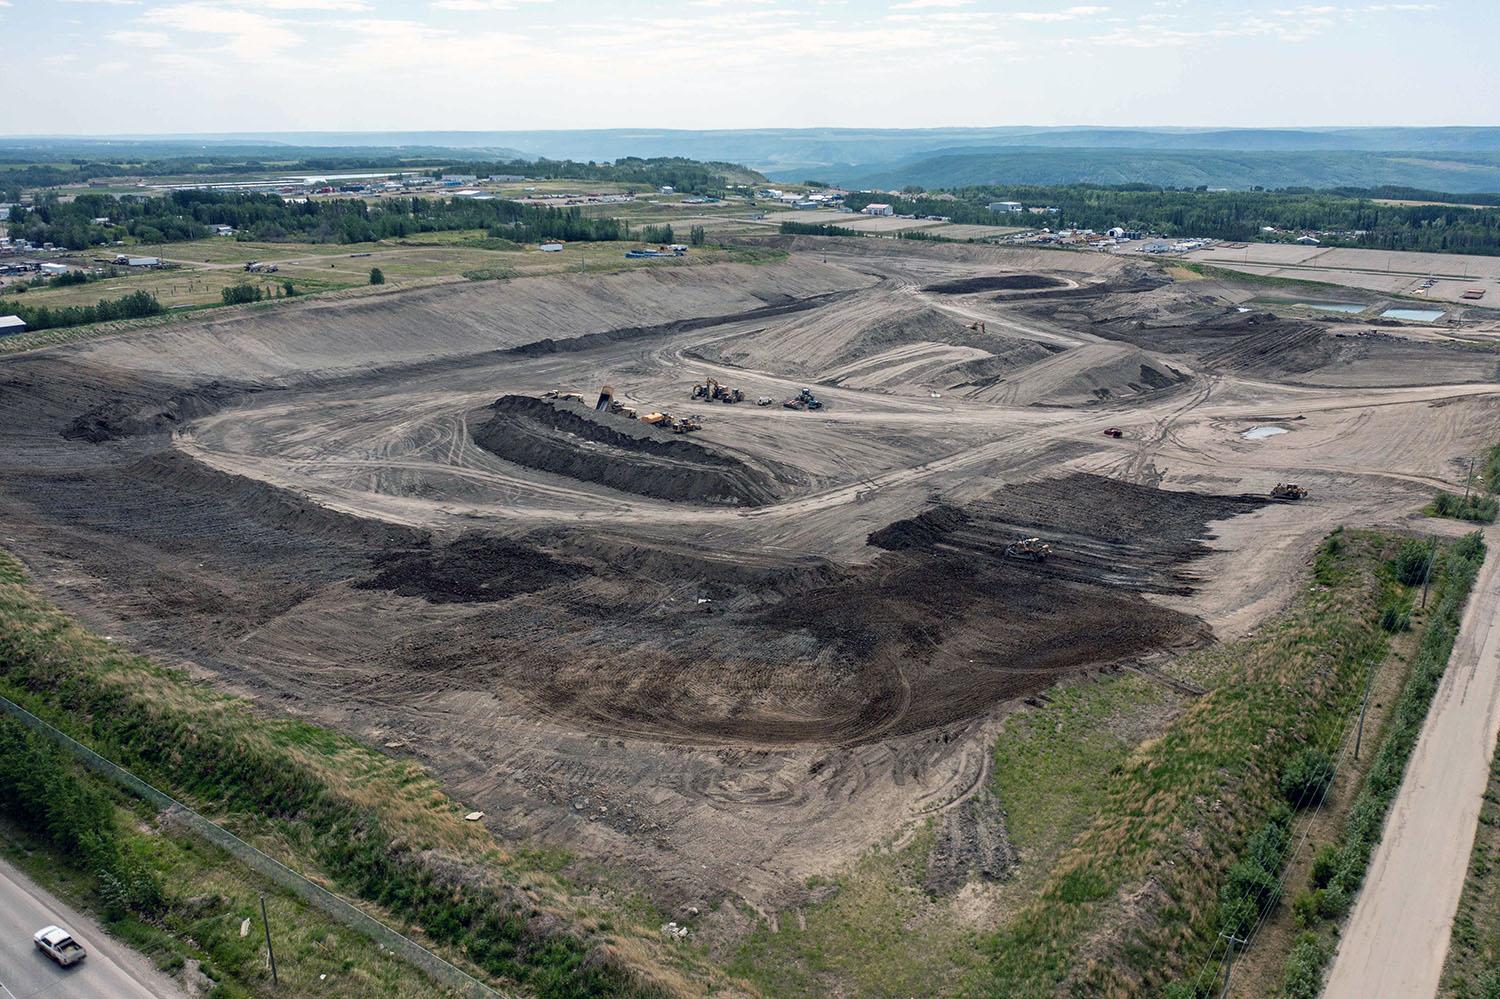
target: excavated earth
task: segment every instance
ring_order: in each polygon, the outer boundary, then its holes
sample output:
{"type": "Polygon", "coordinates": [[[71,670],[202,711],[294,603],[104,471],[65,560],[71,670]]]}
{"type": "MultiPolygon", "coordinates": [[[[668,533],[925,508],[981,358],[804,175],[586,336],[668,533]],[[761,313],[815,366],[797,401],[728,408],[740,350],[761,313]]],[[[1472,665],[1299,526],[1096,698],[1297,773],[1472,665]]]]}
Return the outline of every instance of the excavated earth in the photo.
{"type": "Polygon", "coordinates": [[[1351,339],[1334,326],[1237,311],[1249,291],[1179,283],[1105,255],[883,240],[780,237],[781,263],[643,268],[609,275],[541,277],[302,302],[59,346],[0,360],[0,535],[60,603],[106,633],[282,713],[310,718],[429,765],[456,798],[486,812],[498,837],[568,847],[578,876],[637,886],[665,910],[700,907],[697,932],[712,943],[750,928],[735,899],[769,914],[806,898],[808,877],[833,873],[924,819],[939,818],[927,888],[939,894],[1005,875],[1015,860],[986,780],[995,728],[1015,704],[1065,679],[1139,664],[1252,627],[1289,599],[1315,541],[1336,523],[1399,523],[1500,433],[1495,352],[1396,334],[1351,339]],[[607,382],[629,407],[702,416],[703,431],[681,436],[541,395],[552,389],[592,396],[607,382]],[[815,385],[823,411],[692,401],[691,388],[707,378],[777,402],[815,385]],[[1053,543],[1055,556],[1040,565],[1005,557],[1008,543],[1032,535],[1053,543]],[[1268,489],[1287,479],[1313,490],[1302,504],[1266,503],[1268,489]],[[1273,425],[1284,433],[1256,441],[1243,432],[1273,425]]]}

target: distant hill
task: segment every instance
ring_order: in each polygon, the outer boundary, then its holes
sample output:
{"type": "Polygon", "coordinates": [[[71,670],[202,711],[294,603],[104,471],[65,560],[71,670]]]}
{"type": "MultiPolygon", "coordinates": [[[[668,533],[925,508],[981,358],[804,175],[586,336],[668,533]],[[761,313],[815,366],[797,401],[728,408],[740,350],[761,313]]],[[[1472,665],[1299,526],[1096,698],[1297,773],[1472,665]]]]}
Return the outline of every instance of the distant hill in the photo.
{"type": "Polygon", "coordinates": [[[0,150],[42,146],[59,158],[114,156],[252,155],[268,159],[312,158],[313,150],[400,158],[437,155],[497,160],[549,158],[589,162],[627,157],[674,157],[744,164],[778,181],[824,180],[884,187],[913,183],[931,187],[970,183],[1119,183],[1135,181],[1174,186],[1250,187],[1403,185],[1460,193],[1500,190],[1500,127],[1224,128],[1049,127],[1007,126],[976,128],[888,129],[851,128],[684,130],[646,128],[452,132],[306,132],[104,137],[0,138],[0,150]]]}
{"type": "Polygon", "coordinates": [[[859,188],[897,189],[911,184],[929,188],[946,188],[988,184],[1118,184],[1139,183],[1175,187],[1205,186],[1230,189],[1304,187],[1311,188],[1403,186],[1455,193],[1500,192],[1500,153],[1374,152],[1342,150],[1268,151],[1231,152],[1205,149],[1000,148],[985,150],[949,150],[899,163],[837,170],[830,179],[859,188]]]}

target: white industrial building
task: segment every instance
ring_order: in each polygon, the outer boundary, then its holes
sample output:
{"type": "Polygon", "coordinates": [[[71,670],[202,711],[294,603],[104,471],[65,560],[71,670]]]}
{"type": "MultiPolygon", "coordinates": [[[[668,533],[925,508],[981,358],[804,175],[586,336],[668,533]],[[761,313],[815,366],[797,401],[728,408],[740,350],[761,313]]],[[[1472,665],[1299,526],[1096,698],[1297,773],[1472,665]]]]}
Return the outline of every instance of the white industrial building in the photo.
{"type": "Polygon", "coordinates": [[[885,203],[870,203],[861,210],[863,214],[874,216],[894,216],[894,211],[892,205],[885,203]]]}
{"type": "Polygon", "coordinates": [[[562,243],[554,242],[546,242],[539,245],[540,252],[556,253],[562,251],[564,247],[562,243]]]}
{"type": "Polygon", "coordinates": [[[18,333],[25,332],[27,328],[27,324],[19,317],[15,315],[0,316],[0,336],[18,333]]]}
{"type": "Polygon", "coordinates": [[[1024,209],[1022,203],[1011,201],[1003,201],[988,204],[988,210],[992,212],[1003,213],[1021,213],[1024,209]]]}

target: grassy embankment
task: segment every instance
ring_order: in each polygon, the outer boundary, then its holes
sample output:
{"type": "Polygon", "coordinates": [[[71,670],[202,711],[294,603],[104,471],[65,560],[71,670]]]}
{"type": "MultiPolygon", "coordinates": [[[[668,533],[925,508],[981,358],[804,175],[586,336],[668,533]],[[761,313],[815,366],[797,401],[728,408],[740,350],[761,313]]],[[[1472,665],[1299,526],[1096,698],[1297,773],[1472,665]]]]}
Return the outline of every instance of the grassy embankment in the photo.
{"type": "Polygon", "coordinates": [[[202,987],[221,999],[267,994],[272,990],[258,899],[265,897],[281,981],[274,994],[293,997],[327,995],[330,989],[355,999],[449,995],[447,990],[376,943],[340,925],[262,879],[221,850],[173,826],[10,718],[0,715],[0,853],[49,890],[100,916],[111,933],[149,957],[161,971],[202,987]]]}
{"type": "MultiPolygon", "coordinates": [[[[1365,532],[1338,532],[1318,551],[1310,587],[1285,614],[1250,638],[1188,653],[1165,667],[1175,679],[1208,690],[1197,698],[1130,671],[1065,686],[1008,720],[996,744],[992,788],[1006,809],[1008,831],[1021,859],[1012,881],[998,886],[972,886],[949,900],[924,894],[925,840],[877,851],[838,879],[834,897],[755,932],[732,967],[773,994],[814,995],[839,985],[869,996],[933,992],[1022,996],[1076,994],[1154,994],[1195,973],[1213,952],[1222,918],[1221,891],[1232,867],[1251,847],[1273,854],[1294,817],[1287,806],[1282,779],[1314,750],[1337,744],[1357,706],[1370,663],[1387,663],[1394,636],[1401,652],[1411,647],[1380,624],[1386,608],[1406,609],[1413,588],[1396,580],[1390,560],[1400,551],[1401,539],[1365,532]]],[[[1405,669],[1398,654],[1384,670],[1405,669]]],[[[1313,804],[1299,789],[1292,800],[1313,804]]]]}
{"type": "MultiPolygon", "coordinates": [[[[219,695],[85,630],[34,592],[14,559],[0,553],[0,692],[288,865],[360,901],[373,913],[481,978],[543,996],[652,995],[699,992],[719,978],[691,945],[669,944],[620,905],[579,898],[552,873],[560,866],[558,856],[498,842],[463,812],[420,767],[366,749],[354,741],[301,722],[256,716],[245,701],[219,695]]],[[[228,955],[211,929],[237,920],[255,880],[207,847],[161,831],[155,819],[110,795],[126,853],[162,886],[165,897],[130,917],[168,938],[207,927],[187,948],[208,957],[214,968],[251,986],[257,983],[231,938],[228,955]]],[[[373,944],[354,941],[352,932],[320,930],[322,916],[302,920],[299,935],[320,945],[338,966],[366,967],[373,944]]],[[[80,892],[97,896],[98,863],[82,863],[80,892]]],[[[290,900],[278,895],[278,924],[300,920],[290,900]]]]}
{"type": "Polygon", "coordinates": [[[1500,456],[1500,445],[1495,445],[1485,456],[1485,460],[1476,477],[1472,477],[1465,495],[1459,495],[1440,490],[1424,512],[1430,516],[1458,519],[1479,523],[1493,523],[1500,514],[1500,456]]]}
{"type": "Polygon", "coordinates": [[[22,297],[27,304],[52,307],[90,303],[138,289],[153,293],[169,311],[150,318],[34,331],[0,338],[0,355],[202,318],[205,310],[223,309],[222,290],[247,282],[262,291],[263,302],[226,308],[273,308],[314,297],[354,297],[391,293],[402,289],[471,281],[504,280],[564,273],[605,274],[631,270],[727,263],[766,264],[786,259],[785,251],[756,247],[695,247],[683,258],[625,259],[624,250],[643,245],[634,242],[570,243],[561,253],[541,253],[535,248],[488,238],[482,230],[423,234],[406,240],[364,244],[241,243],[222,238],[146,247],[134,252],[193,262],[178,269],[130,272],[96,282],[27,292],[22,297]],[[279,270],[274,274],[246,273],[240,267],[250,259],[275,262],[279,270]],[[387,282],[377,287],[368,286],[370,268],[379,266],[387,282]],[[297,295],[283,298],[288,280],[297,295]]]}

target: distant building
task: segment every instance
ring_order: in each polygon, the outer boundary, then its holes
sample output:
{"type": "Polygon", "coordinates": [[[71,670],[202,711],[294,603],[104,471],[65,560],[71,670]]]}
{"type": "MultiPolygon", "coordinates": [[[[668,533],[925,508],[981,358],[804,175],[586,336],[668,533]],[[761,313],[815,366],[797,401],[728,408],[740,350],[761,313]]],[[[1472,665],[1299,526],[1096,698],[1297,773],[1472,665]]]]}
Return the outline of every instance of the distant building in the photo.
{"type": "Polygon", "coordinates": [[[561,242],[545,242],[539,245],[540,252],[554,253],[563,251],[564,246],[561,242]]]}
{"type": "Polygon", "coordinates": [[[1309,235],[1303,235],[1296,238],[1295,243],[1302,245],[1312,246],[1316,246],[1320,245],[1320,241],[1317,237],[1309,235]]]}
{"type": "Polygon", "coordinates": [[[884,203],[870,203],[861,210],[863,214],[874,216],[894,216],[894,210],[890,204],[884,203]]]}
{"type": "Polygon", "coordinates": [[[158,267],[162,264],[159,257],[127,257],[125,263],[129,266],[151,268],[158,267]]]}
{"type": "Polygon", "coordinates": [[[476,183],[478,179],[476,175],[445,174],[440,178],[444,184],[455,185],[466,185],[476,183]]]}
{"type": "Polygon", "coordinates": [[[227,237],[235,235],[236,231],[232,225],[214,225],[215,236],[227,237]]]}
{"type": "Polygon", "coordinates": [[[27,324],[19,317],[15,315],[8,315],[4,316],[0,316],[0,336],[25,332],[27,328],[27,324]]]}
{"type": "Polygon", "coordinates": [[[1023,211],[1024,207],[1021,203],[1012,201],[993,202],[988,205],[988,211],[999,213],[1019,213],[1023,211]]]}
{"type": "Polygon", "coordinates": [[[664,185],[659,188],[659,193],[663,195],[670,195],[675,193],[675,188],[670,185],[664,185]]]}

